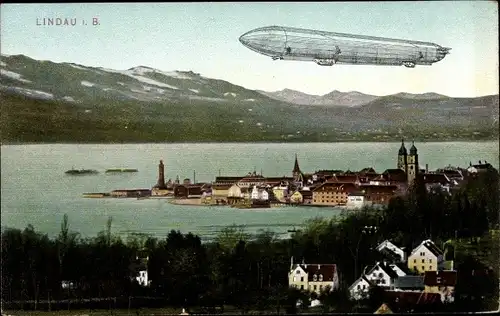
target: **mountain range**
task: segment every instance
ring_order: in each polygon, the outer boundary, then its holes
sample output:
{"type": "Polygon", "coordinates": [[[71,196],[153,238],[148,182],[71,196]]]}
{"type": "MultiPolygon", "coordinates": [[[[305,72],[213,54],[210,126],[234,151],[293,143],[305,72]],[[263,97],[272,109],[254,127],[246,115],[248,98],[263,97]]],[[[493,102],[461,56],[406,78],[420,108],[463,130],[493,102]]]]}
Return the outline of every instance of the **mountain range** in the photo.
{"type": "Polygon", "coordinates": [[[347,92],[333,91],[322,96],[312,95],[289,89],[273,92],[247,89],[223,80],[208,78],[191,71],[164,71],[146,66],[139,66],[124,70],[90,67],[73,63],[58,63],[33,59],[23,55],[2,55],[0,62],[0,95],[2,99],[1,142],[84,142],[213,141],[319,141],[386,140],[404,137],[419,137],[423,139],[479,139],[495,137],[498,131],[498,95],[470,98],[454,98],[434,93],[416,94],[402,93],[386,96],[375,96],[355,91],[347,92]]]}

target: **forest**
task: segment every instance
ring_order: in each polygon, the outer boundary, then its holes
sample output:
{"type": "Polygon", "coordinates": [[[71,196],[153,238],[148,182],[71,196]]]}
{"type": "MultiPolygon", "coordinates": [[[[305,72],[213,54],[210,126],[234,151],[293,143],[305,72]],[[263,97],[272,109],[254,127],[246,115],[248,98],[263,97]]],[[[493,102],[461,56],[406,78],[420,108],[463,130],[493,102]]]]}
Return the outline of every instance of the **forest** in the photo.
{"type": "Polygon", "coordinates": [[[383,290],[375,287],[369,299],[351,302],[346,290],[357,278],[364,267],[375,262],[379,256],[373,247],[387,238],[408,252],[425,239],[432,239],[440,249],[446,243],[453,244],[453,258],[458,275],[455,293],[455,302],[446,306],[432,307],[432,311],[470,311],[493,310],[498,307],[499,210],[498,191],[498,171],[492,170],[468,178],[463,185],[449,194],[441,191],[428,192],[419,177],[406,195],[393,198],[386,207],[345,212],[336,217],[312,219],[289,239],[278,239],[272,232],[264,231],[256,236],[250,236],[242,229],[235,226],[226,228],[211,242],[202,243],[198,235],[173,231],[167,232],[164,240],[145,235],[131,235],[125,238],[113,234],[112,217],[103,227],[103,231],[93,238],[82,238],[70,229],[70,219],[66,215],[61,221],[61,231],[57,237],[50,238],[30,225],[24,229],[5,229],[2,233],[2,301],[4,310],[27,310],[126,309],[138,311],[142,308],[174,306],[181,307],[193,312],[218,313],[229,305],[242,313],[257,312],[299,313],[308,308],[296,305],[297,299],[306,303],[317,296],[288,287],[288,275],[292,256],[296,262],[303,260],[307,263],[336,263],[339,273],[340,289],[331,292],[325,291],[319,295],[323,312],[374,312],[383,301],[383,290]],[[135,279],[142,258],[148,258],[147,267],[150,286],[140,286],[135,279]],[[368,235],[362,233],[364,226],[377,226],[376,233],[368,235]],[[473,275],[472,271],[487,271],[480,275],[473,275]],[[63,280],[69,286],[62,287],[63,280]]]}

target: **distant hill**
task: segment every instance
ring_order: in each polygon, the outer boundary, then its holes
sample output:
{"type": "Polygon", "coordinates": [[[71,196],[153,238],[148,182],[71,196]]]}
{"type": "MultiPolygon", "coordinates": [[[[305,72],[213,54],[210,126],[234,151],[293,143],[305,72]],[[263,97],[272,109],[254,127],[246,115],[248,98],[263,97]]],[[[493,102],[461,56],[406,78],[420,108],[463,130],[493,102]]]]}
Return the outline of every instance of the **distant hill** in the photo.
{"type": "Polygon", "coordinates": [[[337,106],[350,107],[363,105],[379,97],[376,96],[365,94],[356,91],[348,92],[342,92],[335,90],[327,94],[320,96],[307,94],[299,91],[288,89],[274,92],[268,92],[259,90],[258,92],[274,99],[301,105],[318,105],[337,106]]]}
{"type": "Polygon", "coordinates": [[[356,92],[340,92],[335,90],[323,96],[315,96],[288,89],[276,92],[255,91],[222,80],[205,77],[192,71],[163,71],[147,66],[139,66],[124,70],[90,67],[72,63],[58,63],[36,60],[23,55],[2,56],[0,61],[1,133],[1,142],[150,142],[187,141],[346,141],[399,139],[403,136],[432,140],[449,139],[490,139],[498,136],[498,95],[475,98],[454,98],[431,93],[416,95],[405,93],[379,97],[356,92]]]}

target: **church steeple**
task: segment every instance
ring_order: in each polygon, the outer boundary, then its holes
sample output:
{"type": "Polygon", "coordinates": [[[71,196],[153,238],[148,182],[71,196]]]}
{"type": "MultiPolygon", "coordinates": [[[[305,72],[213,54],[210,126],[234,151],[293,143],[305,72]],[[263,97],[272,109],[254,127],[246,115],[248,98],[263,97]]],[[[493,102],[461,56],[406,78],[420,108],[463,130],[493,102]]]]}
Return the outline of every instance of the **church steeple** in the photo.
{"type": "Polygon", "coordinates": [[[406,173],[408,172],[407,165],[407,152],[406,148],[404,144],[404,139],[402,139],[401,142],[401,146],[398,152],[397,164],[397,168],[402,170],[406,173]]]}
{"type": "Polygon", "coordinates": [[[299,166],[298,161],[297,154],[295,154],[295,161],[293,171],[294,175],[295,173],[299,173],[301,172],[299,166]]]}
{"type": "Polygon", "coordinates": [[[402,139],[401,142],[401,146],[399,150],[399,153],[397,154],[402,155],[407,155],[407,151],[404,144],[404,139],[402,139]]]}
{"type": "Polygon", "coordinates": [[[295,182],[302,182],[303,180],[302,172],[301,172],[298,161],[297,154],[295,154],[295,160],[294,167],[292,172],[293,176],[295,182]]]}
{"type": "Polygon", "coordinates": [[[413,156],[417,155],[417,149],[414,144],[414,141],[412,141],[412,145],[410,149],[410,155],[414,155],[413,156]]]}

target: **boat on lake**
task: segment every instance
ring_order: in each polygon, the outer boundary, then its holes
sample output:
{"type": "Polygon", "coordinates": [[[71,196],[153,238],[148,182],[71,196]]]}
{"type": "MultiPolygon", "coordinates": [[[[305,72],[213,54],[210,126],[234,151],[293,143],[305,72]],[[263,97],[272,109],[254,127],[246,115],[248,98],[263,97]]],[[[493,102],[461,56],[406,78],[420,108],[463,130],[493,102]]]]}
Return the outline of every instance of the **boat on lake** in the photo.
{"type": "Polygon", "coordinates": [[[96,174],[100,173],[96,170],[92,169],[76,169],[72,168],[71,170],[67,170],[65,173],[65,174],[72,175],[81,175],[92,174],[96,174]]]}
{"type": "Polygon", "coordinates": [[[108,169],[104,172],[109,173],[125,173],[134,172],[138,172],[138,169],[126,168],[111,168],[113,169],[108,169]]]}

